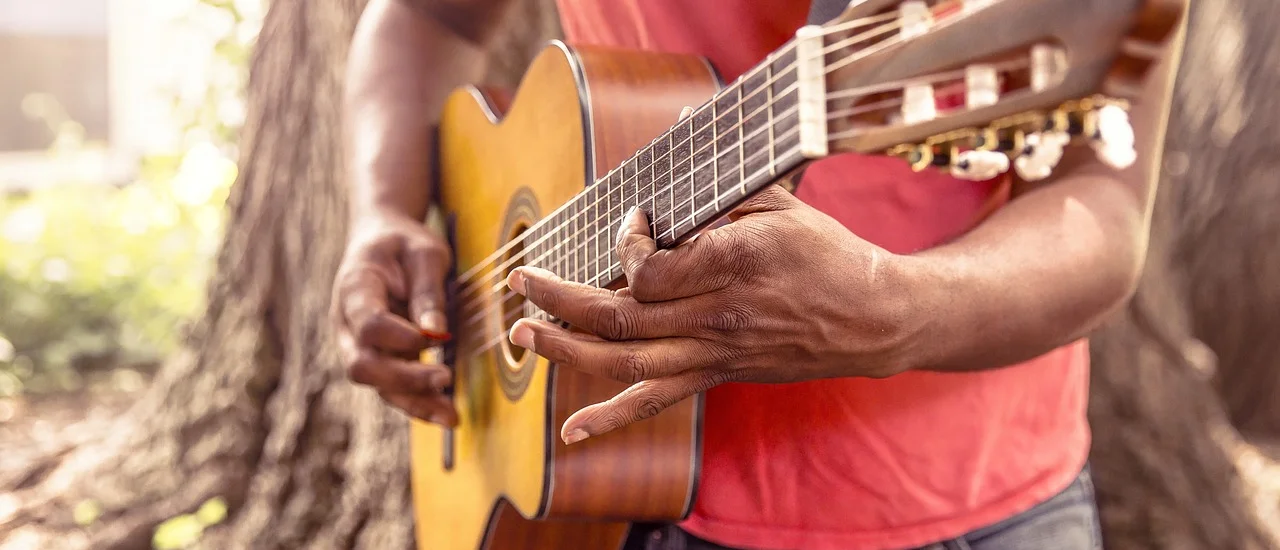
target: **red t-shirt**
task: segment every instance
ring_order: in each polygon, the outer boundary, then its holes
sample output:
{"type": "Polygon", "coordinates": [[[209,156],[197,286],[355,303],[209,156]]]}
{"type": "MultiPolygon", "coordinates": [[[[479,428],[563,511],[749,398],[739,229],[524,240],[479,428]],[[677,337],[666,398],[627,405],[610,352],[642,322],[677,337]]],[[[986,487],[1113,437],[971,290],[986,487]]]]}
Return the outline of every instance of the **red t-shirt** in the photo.
{"type": "MultiPolygon", "coordinates": [[[[783,385],[728,384],[707,391],[702,476],[694,511],[681,527],[712,542],[742,548],[832,550],[908,548],[954,537],[1028,509],[1066,487],[1083,467],[1091,439],[1085,416],[1088,380],[1087,345],[1083,340],[1018,366],[972,373],[912,372],[881,380],[852,378],[783,385]]],[[[693,53],[710,58],[727,81],[735,78],[784,43],[806,21],[808,0],[557,0],[569,43],[608,45],[643,50],[693,53]]],[[[900,159],[841,154],[810,166],[796,194],[861,236],[895,253],[909,253],[934,246],[966,231],[1005,187],[995,183],[960,181],[933,170],[914,174],[900,159]]]]}

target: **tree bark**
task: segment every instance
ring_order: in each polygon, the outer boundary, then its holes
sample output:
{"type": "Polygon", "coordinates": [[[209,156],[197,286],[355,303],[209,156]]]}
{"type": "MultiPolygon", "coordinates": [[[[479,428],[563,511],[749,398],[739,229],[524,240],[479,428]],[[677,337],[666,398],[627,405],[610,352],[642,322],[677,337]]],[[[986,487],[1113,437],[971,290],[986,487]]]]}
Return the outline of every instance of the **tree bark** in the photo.
{"type": "MultiPolygon", "coordinates": [[[[103,438],[56,453],[6,482],[20,506],[0,521],[0,548],[148,548],[160,522],[195,510],[209,498],[222,497],[231,511],[230,520],[204,532],[208,548],[411,548],[413,543],[406,419],[383,405],[375,394],[347,383],[329,338],[328,311],[332,280],[343,250],[347,216],[340,143],[340,100],[346,51],[364,0],[274,0],[269,8],[251,66],[246,123],[241,136],[240,174],[228,202],[228,229],[208,291],[208,308],[181,352],[163,367],[142,400],[103,438]],[[102,512],[91,526],[75,524],[72,511],[81,502],[93,502],[102,512]]],[[[559,31],[550,0],[527,1],[494,51],[490,81],[512,86],[539,46],[559,31]]]]}
{"type": "MultiPolygon", "coordinates": [[[[241,135],[241,174],[228,204],[228,230],[208,292],[208,308],[181,353],[167,363],[140,402],[103,437],[50,457],[17,477],[0,481],[20,503],[8,516],[0,509],[0,548],[147,548],[157,524],[220,496],[230,507],[229,520],[205,532],[208,548],[412,548],[406,420],[381,404],[376,395],[348,384],[335,359],[327,326],[330,286],[342,249],[347,214],[339,144],[339,103],[345,52],[363,0],[273,0],[252,62],[247,123],[241,135]],[[71,511],[84,500],[98,504],[103,514],[88,528],[75,524],[71,511]]],[[[1138,296],[1095,339],[1094,389],[1090,413],[1095,429],[1094,461],[1110,548],[1262,548],[1268,546],[1249,509],[1230,455],[1223,447],[1235,434],[1207,376],[1215,363],[1236,420],[1254,426],[1280,417],[1257,386],[1280,382],[1269,362],[1280,345],[1280,292],[1264,283],[1280,279],[1280,258],[1261,236],[1276,236],[1280,223],[1268,219],[1278,198],[1264,176],[1275,164],[1266,127],[1242,121],[1267,106],[1269,94],[1241,97],[1228,83],[1257,85],[1275,82],[1276,55],[1263,14],[1277,10],[1261,0],[1233,0],[1232,7],[1199,3],[1177,100],[1182,107],[1171,124],[1166,183],[1162,189],[1150,261],[1138,296]],[[1250,46],[1232,62],[1222,63],[1222,47],[1211,44],[1235,37],[1250,46]],[[1242,245],[1268,256],[1261,263],[1237,257],[1242,245]],[[1238,178],[1211,177],[1235,168],[1238,178]]],[[[544,40],[560,35],[552,0],[528,0],[495,50],[488,81],[511,87],[544,40]]]]}

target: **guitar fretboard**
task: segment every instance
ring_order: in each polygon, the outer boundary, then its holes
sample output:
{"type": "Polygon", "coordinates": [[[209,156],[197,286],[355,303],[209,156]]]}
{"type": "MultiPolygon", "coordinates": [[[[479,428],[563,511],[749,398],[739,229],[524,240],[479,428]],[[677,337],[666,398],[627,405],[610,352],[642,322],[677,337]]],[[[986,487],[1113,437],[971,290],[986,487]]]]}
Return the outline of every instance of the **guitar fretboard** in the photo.
{"type": "Polygon", "coordinates": [[[736,204],[776,180],[803,160],[799,150],[795,49],[786,46],[728,86],[685,119],[641,149],[621,165],[595,181],[562,208],[536,224],[524,237],[526,263],[547,269],[568,280],[604,287],[623,276],[614,248],[618,230],[625,215],[635,206],[647,213],[653,234],[660,248],[669,247],[727,213],[736,204]]]}

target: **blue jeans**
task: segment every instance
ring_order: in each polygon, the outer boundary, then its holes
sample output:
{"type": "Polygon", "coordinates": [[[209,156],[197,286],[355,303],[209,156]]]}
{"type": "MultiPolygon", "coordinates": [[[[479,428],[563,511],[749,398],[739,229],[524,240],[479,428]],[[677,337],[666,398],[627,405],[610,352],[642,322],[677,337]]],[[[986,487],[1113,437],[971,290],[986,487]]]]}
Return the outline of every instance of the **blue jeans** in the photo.
{"type": "MultiPolygon", "coordinates": [[[[934,543],[914,550],[1101,550],[1103,546],[1091,472],[1087,466],[1071,485],[1053,497],[1025,512],[995,524],[975,530],[958,538],[934,543]]],[[[697,538],[671,525],[635,525],[623,550],[735,550],[697,538]]]]}

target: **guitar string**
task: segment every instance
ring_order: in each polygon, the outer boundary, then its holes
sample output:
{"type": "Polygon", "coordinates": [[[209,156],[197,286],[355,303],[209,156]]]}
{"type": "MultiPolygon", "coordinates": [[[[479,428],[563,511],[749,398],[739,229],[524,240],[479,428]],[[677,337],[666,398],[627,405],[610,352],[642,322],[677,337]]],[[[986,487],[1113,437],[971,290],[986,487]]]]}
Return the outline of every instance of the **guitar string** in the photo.
{"type": "MultiPolygon", "coordinates": [[[[821,56],[866,40],[901,26],[894,11],[875,16],[871,16],[822,29],[822,36],[895,18],[893,22],[856,35],[851,36],[822,49],[821,56]]],[[[576,201],[579,194],[574,199],[567,202],[534,225],[526,230],[486,258],[452,281],[451,285],[457,287],[460,283],[467,285],[460,292],[467,293],[484,287],[472,286],[468,280],[476,275],[522,241],[528,234],[544,225],[541,221],[550,219],[576,201]]],[[[897,43],[901,36],[897,36],[877,44],[872,48],[858,52],[859,54],[842,60],[848,62],[855,61],[883,48],[897,43]]],[[[746,97],[751,98],[768,89],[773,82],[797,67],[793,64],[763,83],[761,88],[751,93],[746,97]]],[[[528,246],[535,246],[555,236],[554,234],[577,219],[576,215],[551,229],[546,235],[528,246]]],[[[958,0],[954,0],[934,6],[935,16],[948,15],[949,8],[963,4],[958,0]]],[[[739,80],[744,81],[754,77],[762,70],[771,68],[772,62],[758,66],[739,80]]],[[[690,137],[680,143],[681,147],[696,134],[703,129],[712,126],[727,113],[713,119],[707,126],[695,131],[691,128],[690,137]]],[[[785,47],[770,55],[770,61],[775,56],[784,54],[796,45],[792,42],[785,47]]],[[[712,100],[699,108],[694,114],[700,113],[720,98],[718,93],[712,100]]],[[[490,280],[502,269],[490,270],[489,276],[479,282],[490,280]]],[[[838,65],[825,69],[824,74],[829,74],[845,65],[838,65]]],[[[606,179],[624,167],[620,166],[607,173],[602,179],[606,179]]],[[[739,96],[739,102],[731,107],[736,109],[748,101],[739,96]]],[[[600,197],[585,207],[590,208],[606,198],[600,197]]]]}
{"type": "MultiPolygon", "coordinates": [[[[828,115],[828,120],[835,120],[901,105],[902,98],[890,98],[868,104],[833,112],[828,115]]],[[[499,298],[496,303],[475,312],[463,325],[464,329],[469,329],[500,307],[507,300],[515,296],[515,291],[509,291],[499,298]]],[[[601,270],[593,277],[583,283],[592,286],[598,286],[609,281],[602,280],[620,266],[618,262],[611,260],[606,269],[601,270]]],[[[696,195],[713,186],[718,186],[718,182],[713,181],[701,188],[693,189],[688,197],[672,206],[671,211],[677,211],[693,200],[696,195]]],[[[716,205],[712,203],[697,209],[690,216],[673,223],[670,231],[674,237],[674,228],[688,222],[696,223],[696,219],[708,208],[716,205]]],[[[1013,60],[1000,65],[1000,70],[1007,70],[1025,67],[1029,61],[1023,60],[1013,60]]],[[[603,255],[596,254],[586,263],[598,266],[601,259],[606,259],[614,253],[614,247],[610,246],[603,255]]],[[[964,75],[952,73],[938,74],[938,80],[954,80],[959,84],[958,77],[964,75]]],[[[776,141],[785,140],[795,134],[798,128],[794,127],[779,136],[776,141]]],[[[582,243],[567,253],[576,254],[578,249],[592,245],[588,243],[582,243]]],[[[757,151],[748,158],[753,160],[769,151],[757,151]]],[[[494,293],[500,292],[505,285],[505,281],[492,289],[494,293]]],[[[588,265],[572,274],[573,278],[584,270],[589,271],[592,267],[588,265]]],[[[765,129],[761,128],[754,131],[748,139],[752,139],[765,129]]],[[[856,135],[856,130],[852,130],[849,134],[835,133],[831,136],[848,135],[856,135]]],[[[786,117],[792,114],[793,108],[783,113],[781,117],[786,117]]],[[[507,263],[514,263],[521,259],[518,255],[507,263]]],[[[548,255],[544,254],[528,264],[539,261],[548,255]]],[[[785,156],[792,153],[790,148],[779,156],[785,156]]],[[[753,177],[765,167],[752,172],[753,177]]],[[[519,315],[519,311],[512,314],[519,315]]]]}
{"type": "MultiPolygon", "coordinates": [[[[469,291],[484,288],[478,284],[499,277],[506,268],[522,261],[526,264],[536,264],[549,257],[559,254],[569,257],[577,254],[579,249],[599,246],[599,240],[584,240],[568,251],[559,248],[551,249],[532,259],[520,254],[514,255],[491,271],[488,277],[475,281],[469,291]]],[[[838,110],[827,115],[829,121],[871,112],[901,104],[901,98],[893,98],[848,109],[838,110]]],[[[654,194],[664,192],[692,178],[694,173],[718,161],[725,155],[735,153],[737,150],[727,150],[693,168],[687,176],[683,176],[658,190],[654,194]]],[[[613,209],[605,213],[583,221],[583,226],[571,234],[561,237],[572,242],[577,240],[578,235],[597,228],[599,221],[612,216],[613,209]]],[[[565,273],[566,278],[576,278],[577,274],[585,271],[589,272],[593,266],[598,266],[599,255],[589,258],[584,258],[586,264],[572,273],[565,273]]],[[[697,195],[710,187],[692,190],[690,196],[673,205],[671,209],[672,213],[695,199],[697,195]]],[[[954,73],[941,73],[930,78],[936,81],[954,80],[954,73]]],[[[674,223],[664,233],[674,236],[675,228],[691,220],[684,219],[674,223]]],[[[504,281],[500,280],[489,288],[490,293],[500,292],[505,285],[504,281]]],[[[750,136],[743,139],[741,143],[759,136],[760,132],[768,130],[768,126],[754,130],[750,136]]],[[[775,116],[783,120],[795,113],[795,106],[775,116]]],[[[479,294],[465,306],[469,307],[477,301],[483,301],[487,295],[479,294]]],[[[673,172],[674,167],[652,178],[656,180],[673,172]]],[[[745,117],[749,119],[758,115],[765,106],[745,117]]],[[[694,153],[694,156],[705,151],[707,145],[694,153]]],[[[599,199],[587,207],[600,203],[599,199]]],[[[461,293],[458,297],[465,297],[468,293],[461,293]]]]}
{"type": "MultiPolygon", "coordinates": [[[[887,99],[881,101],[837,112],[828,116],[829,121],[849,116],[855,116],[900,104],[902,99],[887,99]]],[[[718,186],[718,182],[714,181],[703,187],[691,190],[690,197],[672,205],[672,211],[679,210],[692,201],[696,195],[714,186],[718,186]]],[[[697,217],[703,213],[707,207],[715,207],[714,202],[699,208],[690,215],[673,224],[670,232],[674,238],[674,228],[689,222],[696,223],[697,217]]],[[[603,282],[601,277],[610,273],[617,263],[613,263],[584,283],[595,286],[603,282]]],[[[480,309],[461,326],[467,328],[489,313],[494,306],[490,304],[489,309],[480,309]]],[[[608,246],[604,255],[594,255],[587,263],[598,266],[601,259],[607,259],[614,251],[615,246],[608,246]]],[[[783,141],[793,136],[796,132],[796,127],[775,137],[775,141],[783,141]]],[[[577,275],[585,270],[589,272],[592,266],[584,266],[573,273],[564,275],[568,279],[576,279],[577,275]]],[[[497,269],[501,271],[522,259],[518,254],[497,269]]],[[[534,265],[551,254],[544,255],[525,261],[525,265],[534,265]]],[[[514,291],[509,291],[497,300],[498,305],[514,296],[514,291]]],[[[476,304],[485,302],[483,294],[480,301],[474,300],[463,306],[465,312],[476,304]]],[[[497,293],[506,287],[505,279],[492,288],[492,293],[497,293]]],[[[583,242],[567,253],[576,254],[580,248],[596,245],[583,242]]],[[[757,151],[745,160],[753,160],[769,151],[757,151]]],[[[761,130],[757,130],[749,139],[756,137],[761,130]]],[[[790,111],[781,116],[791,116],[790,111]]],[[[763,168],[752,173],[760,172],[763,168]]],[[[782,157],[788,152],[783,152],[782,157]]]]}
{"type": "MultiPolygon", "coordinates": [[[[500,255],[510,250],[532,231],[539,229],[540,223],[522,233],[488,258],[477,264],[453,281],[454,291],[458,296],[463,297],[470,295],[477,291],[484,289],[483,284],[501,276],[501,272],[507,267],[520,260],[520,256],[514,256],[496,268],[490,269],[484,277],[473,281],[466,281],[465,279],[474,277],[485,267],[495,262],[500,255]]],[[[557,233],[575,221],[583,222],[583,227],[571,236],[575,236],[586,229],[587,220],[581,220],[576,216],[562,222],[550,230],[542,237],[527,245],[526,248],[533,248],[552,238],[558,237],[557,233]]],[[[750,93],[731,107],[735,110],[748,102],[752,98],[765,91],[776,81],[796,68],[792,65],[764,82],[759,89],[750,93]]],[[[740,119],[740,121],[726,130],[732,130],[739,127],[759,115],[766,109],[772,109],[772,104],[765,104],[740,119]]],[[[691,131],[690,137],[680,142],[681,148],[701,131],[711,127],[728,113],[716,117],[707,125],[698,130],[691,131]]],[[[567,202],[551,214],[542,219],[546,220],[551,219],[576,201],[578,196],[567,202]]],[[[670,182],[665,186],[653,192],[654,196],[671,189],[684,178],[670,182]]],[[[691,153],[691,158],[711,147],[718,145],[718,139],[691,153]]],[[[605,180],[624,167],[625,163],[611,171],[597,181],[605,180]]],[[[606,198],[608,194],[586,205],[584,209],[593,207],[606,198]]],[[[790,93],[799,84],[793,84],[779,94],[783,96],[790,93]]],[[[503,283],[499,280],[489,292],[497,292],[501,290],[503,283]]],[[[566,252],[556,248],[546,252],[544,256],[566,252]]],[[[692,169],[693,173],[710,165],[710,161],[692,169]]],[[[638,171],[636,175],[623,181],[628,182],[637,179],[642,172],[638,171]]],[[[743,79],[748,80],[761,70],[762,66],[743,79]]],[[[601,217],[597,217],[589,221],[593,226],[600,221],[601,217]]],[[[745,137],[734,144],[740,146],[745,145],[745,137]]],[[[669,170],[665,171],[660,175],[665,176],[674,171],[674,166],[669,170]]],[[[698,110],[700,112],[713,102],[709,102],[698,110]]],[[[583,242],[572,252],[576,254],[576,249],[588,244],[583,242]]],[[[476,297],[481,300],[485,299],[485,294],[481,294],[476,297]]],[[[657,158],[669,157],[671,152],[669,152],[657,158]]],[[[729,154],[735,151],[731,149],[723,154],[729,154]]],[[[718,162],[721,155],[712,160],[718,162]]],[[[873,34],[878,31],[874,31],[866,34],[873,34]]],[[[671,151],[675,151],[676,147],[672,147],[671,151]]],[[[544,257],[538,257],[539,262],[544,257]]]]}
{"type": "MultiPolygon", "coordinates": [[[[455,279],[455,283],[465,283],[470,284],[468,280],[478,274],[487,266],[497,260],[542,225],[541,221],[517,236],[505,245],[455,279]]],[[[805,59],[808,60],[825,55],[843,47],[842,43],[851,40],[856,43],[897,28],[901,25],[895,21],[828,47],[824,47],[820,55],[805,59]]],[[[796,68],[797,61],[765,81],[760,88],[750,93],[744,98],[740,96],[739,101],[731,106],[732,110],[736,110],[760,93],[768,91],[772,84],[796,68]]],[[[761,71],[771,68],[772,62],[758,66],[749,73],[739,78],[739,82],[743,83],[759,75],[761,71]]],[[[545,236],[529,246],[535,246],[552,237],[554,232],[559,231],[574,220],[568,219],[554,228],[545,236]]],[[[710,127],[729,113],[727,112],[714,118],[709,125],[690,132],[690,137],[680,143],[681,148],[698,132],[710,127]]],[[[577,195],[574,199],[567,202],[542,219],[549,220],[566,209],[576,201],[577,195]]],[[[700,113],[720,99],[719,93],[691,115],[690,119],[700,113]]],[[[783,55],[796,46],[794,41],[775,52],[771,57],[783,55]]],[[[604,177],[597,180],[607,179],[624,166],[619,166],[608,172],[604,177]]],[[[830,29],[823,29],[823,36],[837,31],[830,29]]],[[[898,38],[891,38],[886,42],[893,42],[898,38]]],[[[731,130],[741,124],[741,119],[739,124],[729,128],[731,130]]],[[[833,71],[828,70],[823,74],[829,74],[833,71]]],[[[726,92],[736,88],[726,88],[726,92]]],[[[877,18],[866,18],[873,21],[877,18]]]]}
{"type": "MultiPolygon", "coordinates": [[[[901,104],[901,99],[894,99],[884,100],[868,105],[863,105],[853,109],[847,109],[828,115],[828,119],[833,119],[848,116],[855,116],[860,109],[864,112],[868,112],[893,106],[896,104],[901,104]]],[[[954,80],[964,76],[964,70],[947,73],[937,74],[907,82],[915,83],[924,82],[933,82],[943,80],[954,80]]],[[[611,262],[606,271],[602,270],[594,277],[585,283],[594,286],[602,281],[598,280],[612,273],[614,269],[620,267],[618,262],[611,262]]],[[[674,222],[670,231],[674,237],[675,228],[688,221],[694,220],[696,224],[696,217],[703,211],[710,207],[714,206],[714,204],[707,204],[702,208],[695,211],[689,218],[683,219],[679,222],[674,222]]],[[[761,88],[750,94],[746,97],[750,98],[768,89],[771,84],[784,74],[785,74],[796,67],[792,66],[773,78],[766,81],[761,88]]],[[[998,71],[1005,71],[1026,66],[1023,62],[1014,61],[996,66],[998,71]]],[[[861,95],[867,93],[874,93],[869,90],[871,87],[853,90],[844,92],[837,97],[830,97],[827,99],[835,99],[841,97],[846,97],[852,95],[861,95]]],[[[688,198],[672,206],[673,212],[681,208],[687,203],[691,202],[694,198],[701,190],[693,190],[688,198]]],[[[477,321],[481,321],[494,308],[488,307],[480,311],[477,317],[473,317],[467,324],[468,327],[477,321]]],[[[609,256],[612,252],[612,247],[609,247],[610,252],[606,252],[603,256],[597,255],[591,259],[589,263],[598,266],[600,258],[609,256]]],[[[760,132],[768,129],[768,127],[756,129],[752,134],[751,138],[744,138],[739,141],[739,145],[744,145],[747,140],[756,137],[760,132]]],[[[510,320],[510,318],[522,315],[521,311],[514,311],[503,319],[504,322],[510,320]]],[[[501,303],[514,296],[514,292],[510,292],[503,296],[497,305],[500,307],[501,303]]],[[[708,165],[712,162],[717,162],[721,155],[717,155],[717,157],[710,160],[694,170],[695,171],[708,165]]],[[[799,127],[794,127],[783,135],[782,139],[785,139],[797,131],[799,127]]],[[[761,154],[772,152],[772,141],[770,151],[758,151],[750,156],[753,160],[761,154]]],[[[575,247],[569,254],[576,254],[579,248],[591,245],[584,242],[575,247]]],[[[784,156],[796,153],[797,145],[778,156],[784,156]]],[[[477,353],[482,353],[492,348],[493,344],[491,343],[482,347],[477,353]]],[[[769,106],[764,106],[745,118],[749,120],[758,114],[761,110],[769,106]]],[[[594,206],[603,200],[602,196],[590,204],[586,205],[587,208],[594,206]]],[[[681,143],[682,147],[686,141],[693,139],[697,131],[691,131],[688,140],[682,141],[681,143]]],[[[516,256],[509,260],[506,265],[519,261],[520,257],[516,256]]],[[[539,261],[549,255],[555,252],[555,250],[541,256],[535,261],[539,261]]],[[[747,102],[744,98],[733,107],[739,107],[747,102]]],[[[504,284],[500,284],[493,289],[494,294],[501,289],[504,284]]],[[[780,118],[784,118],[790,115],[793,108],[784,113],[780,118]]],[[[752,179],[758,173],[769,167],[763,167],[752,174],[752,179]]],[[[602,217],[598,216],[591,222],[593,227],[602,217]]],[[[585,226],[572,235],[575,237],[587,228],[585,226]]],[[[720,117],[715,118],[707,127],[712,127],[720,117]]],[[[888,88],[892,89],[910,84],[902,84],[900,85],[893,85],[888,88]]],[[[751,78],[760,71],[757,69],[749,76],[744,78],[751,78]]],[[[662,190],[664,191],[675,185],[674,181],[662,190]]],[[[718,186],[719,181],[712,181],[709,186],[718,186]]],[[[789,88],[780,94],[785,96],[785,94],[790,93],[791,89],[789,88]]],[[[695,155],[706,149],[706,145],[704,147],[691,155],[695,155]]],[[[690,172],[688,177],[692,183],[693,172],[690,172]]],[[[500,273],[503,268],[498,268],[493,274],[500,273]]],[[[663,175],[669,174],[673,170],[667,170],[663,175]]],[[[590,266],[584,266],[584,269],[590,271],[590,266]]],[[[617,169],[606,175],[606,177],[613,174],[617,169]]],[[[734,126],[740,126],[744,121],[740,120],[739,124],[734,126]]],[[[673,149],[663,156],[669,156],[673,149]]],[[[561,224],[557,229],[562,228],[565,224],[561,224]]],[[[681,177],[679,181],[683,181],[686,178],[681,177]]],[[[497,341],[504,335],[500,334],[497,341]]],[[[607,212],[604,217],[611,215],[607,212]]],[[[574,275],[581,271],[583,270],[577,270],[574,275]]],[[[882,84],[878,86],[884,87],[886,85],[882,84]]],[[[829,49],[835,49],[838,47],[833,47],[829,49]]],[[[853,134],[856,135],[856,129],[853,134]]]]}
{"type": "MultiPolygon", "coordinates": [[[[903,99],[896,97],[828,113],[828,122],[900,105],[903,99]]],[[[572,256],[581,248],[598,246],[598,241],[584,241],[570,250],[551,249],[536,258],[524,260],[526,264],[535,264],[558,253],[562,253],[566,256],[572,256]]],[[[600,220],[610,217],[613,210],[609,209],[604,215],[594,217],[573,233],[563,237],[569,240],[576,240],[579,235],[589,230],[594,230],[600,220]]],[[[1004,72],[1026,68],[1030,62],[1027,57],[992,65],[996,71],[1004,72]]],[[[926,78],[932,83],[953,80],[959,81],[965,74],[963,70],[941,73],[926,78]]],[[[693,172],[709,166],[713,161],[718,162],[719,157],[736,151],[726,151],[715,158],[704,163],[691,171],[688,176],[682,177],[655,193],[668,190],[676,184],[693,177],[693,172]]],[[[523,259],[521,255],[516,255],[494,269],[494,273],[499,273],[523,259]]],[[[673,204],[671,210],[674,212],[693,200],[700,190],[695,190],[689,197],[678,203],[673,204]]],[[[830,134],[829,139],[840,139],[856,135],[858,128],[844,132],[830,134]]],[[[676,227],[691,220],[685,219],[673,224],[665,233],[674,238],[676,227]]],[[[565,278],[576,278],[577,274],[592,269],[589,264],[569,274],[565,278]]],[[[490,288],[491,292],[498,292],[505,283],[500,282],[490,288]]],[[[790,109],[777,117],[783,119],[795,113],[790,109]]],[[[869,86],[864,93],[876,93],[883,90],[871,90],[869,86]]],[[[663,172],[660,176],[665,176],[673,172],[675,168],[663,172]]],[[[589,263],[595,263],[600,257],[590,258],[589,263]]],[[[599,199],[588,206],[588,208],[599,204],[599,199]]],[[[757,115],[757,110],[746,118],[751,118],[757,115]]],[[[704,152],[706,146],[693,154],[704,152]]],[[[782,94],[790,92],[788,87],[782,94]]],[[[481,278],[477,283],[484,282],[481,278]]],[[[922,80],[917,77],[916,82],[922,80]]],[[[655,176],[654,180],[661,179],[655,176]]]]}
{"type": "MultiPolygon", "coordinates": [[[[486,299],[474,300],[467,304],[462,311],[476,311],[461,325],[462,329],[467,330],[487,316],[495,309],[501,308],[501,304],[515,295],[513,290],[506,293],[493,303],[486,304],[486,299]],[[485,307],[475,310],[476,304],[484,305],[485,307]]],[[[708,208],[714,207],[714,204],[707,204],[691,213],[687,218],[682,218],[680,224],[695,219],[708,208]]],[[[798,132],[798,127],[794,127],[780,135],[780,139],[784,140],[798,132]]],[[[610,262],[606,270],[600,270],[601,274],[610,272],[616,267],[620,267],[616,261],[609,259],[610,262]]],[[[492,299],[493,294],[499,294],[506,285],[504,280],[501,285],[487,296],[492,299]]],[[[769,151],[756,151],[747,160],[755,160],[769,151]]],[[[597,275],[585,283],[594,286],[599,282],[600,274],[597,275]]],[[[611,254],[607,252],[603,256],[597,255],[592,258],[594,262],[607,257],[611,254]]],[[[749,175],[753,178],[760,172],[768,168],[767,166],[756,170],[749,175]]],[[[695,192],[707,189],[717,184],[712,182],[707,186],[703,187],[695,192]]],[[[785,156],[791,153],[791,149],[787,149],[781,156],[785,156]]]]}
{"type": "MultiPolygon", "coordinates": [[[[499,328],[497,334],[471,352],[465,359],[468,360],[486,352],[501,342],[503,338],[507,338],[507,330],[499,328]]],[[[521,310],[515,310],[501,317],[500,327],[525,315],[521,310]]],[[[498,307],[489,306],[483,311],[484,317],[470,323],[473,327],[480,321],[484,320],[495,310],[500,310],[502,302],[498,302],[498,307]]],[[[784,152],[782,156],[795,154],[799,152],[798,144],[784,152]]],[[[462,331],[470,335],[482,335],[483,331],[462,331]]],[[[610,266],[610,270],[620,267],[619,262],[613,261],[610,266]]],[[[515,294],[508,294],[507,297],[513,296],[515,294]]]]}

